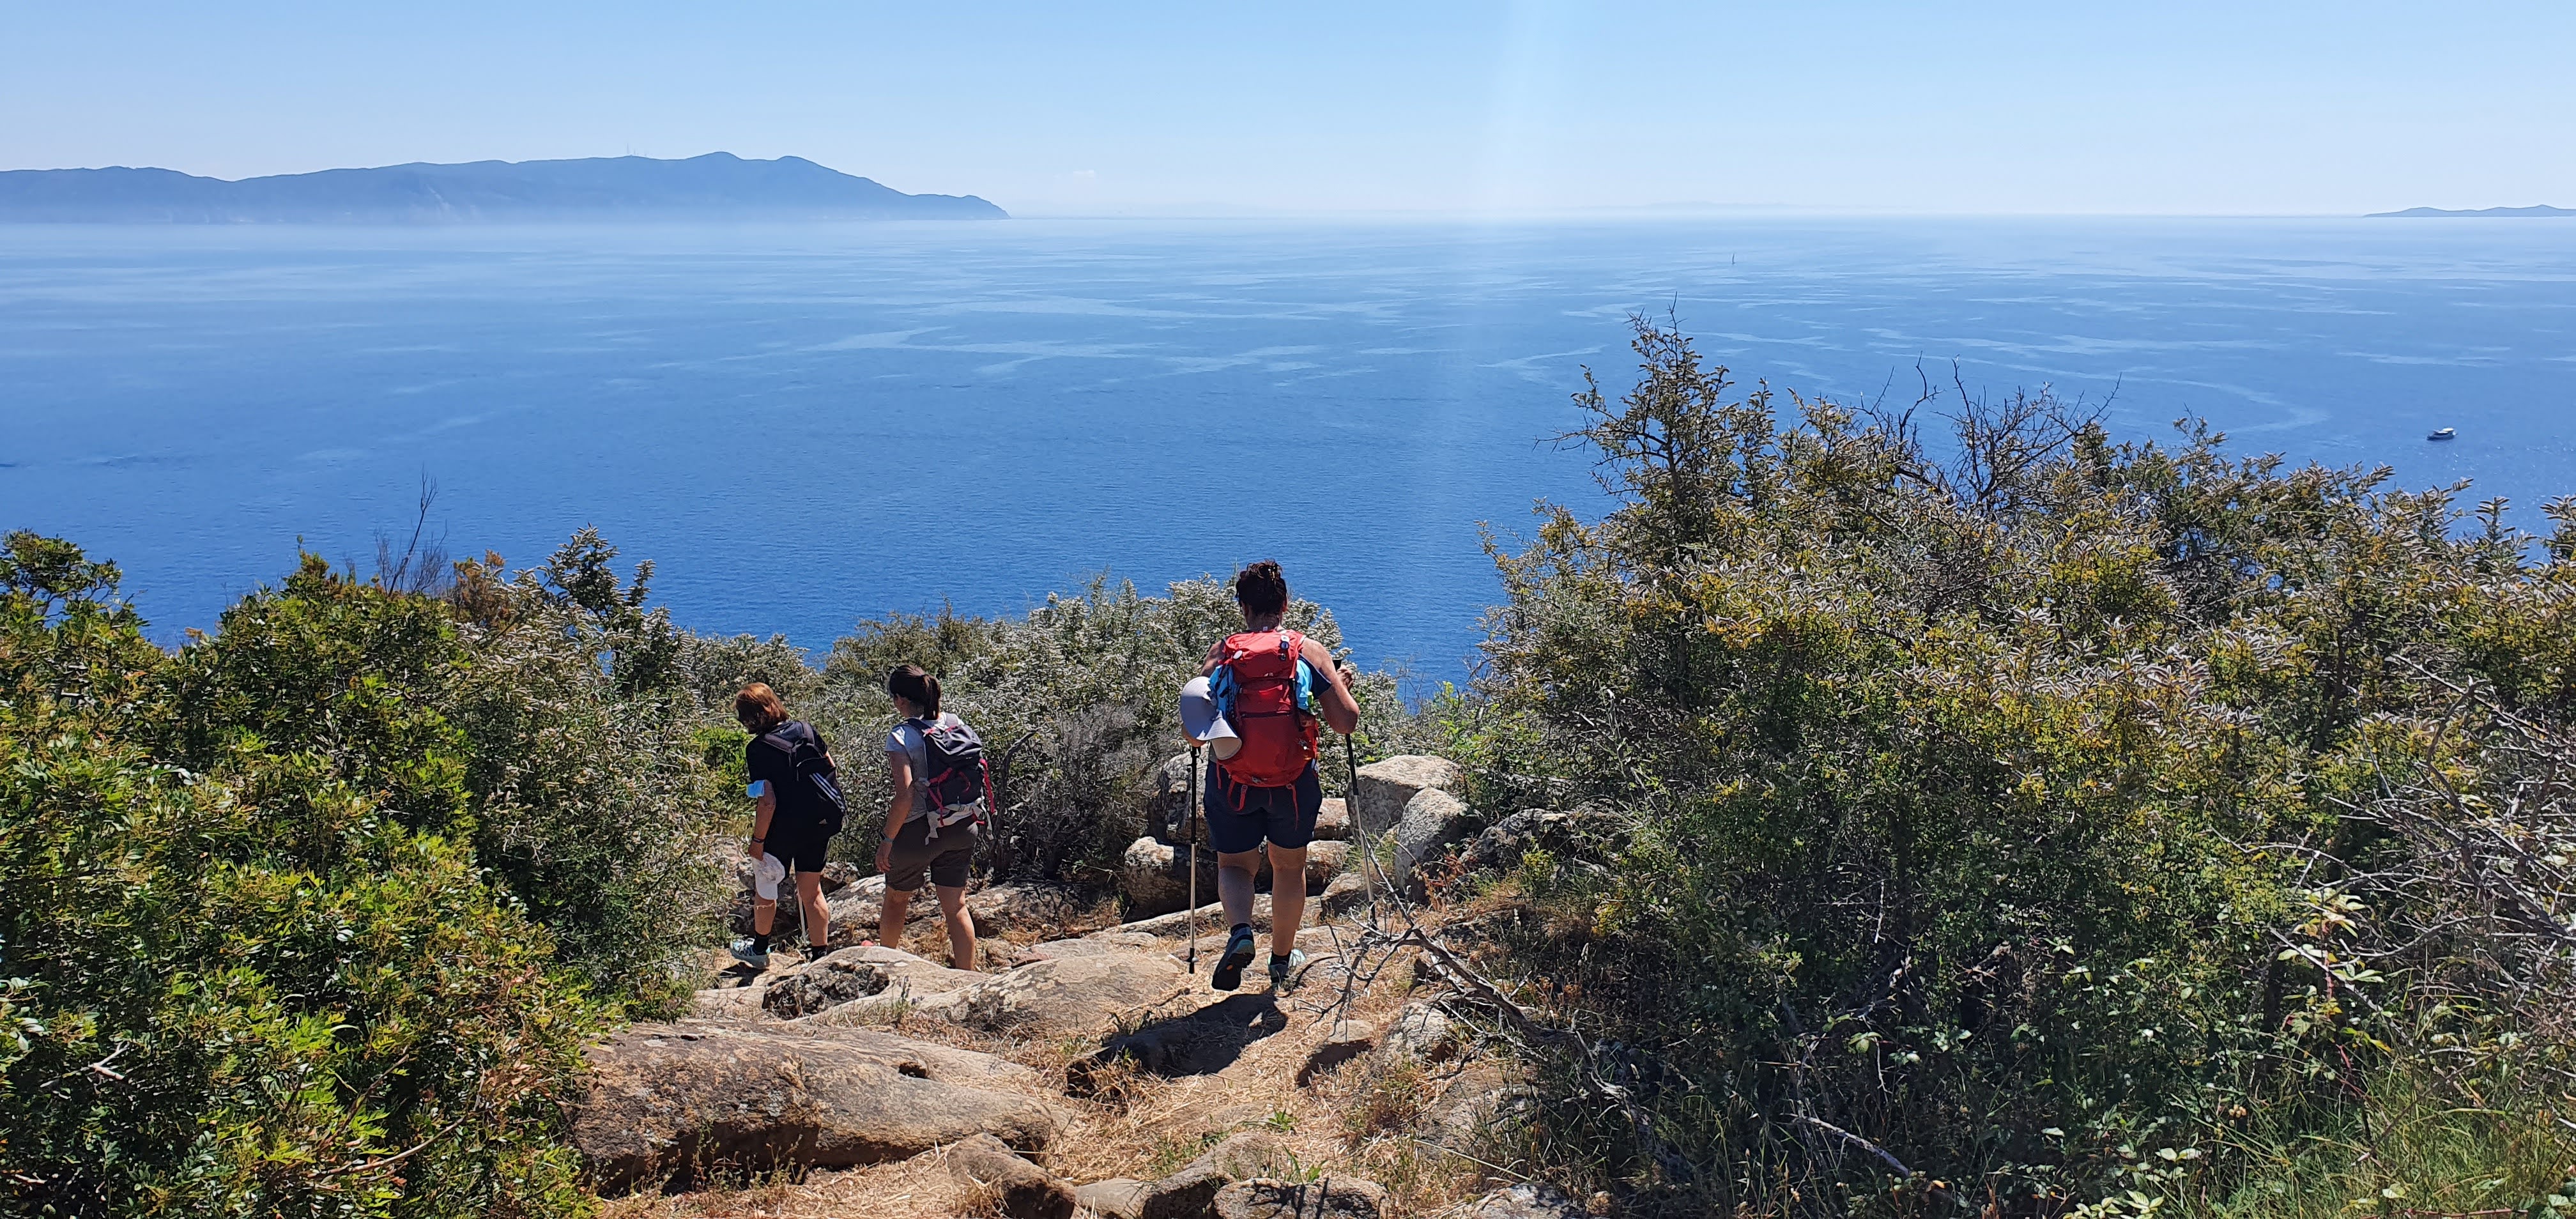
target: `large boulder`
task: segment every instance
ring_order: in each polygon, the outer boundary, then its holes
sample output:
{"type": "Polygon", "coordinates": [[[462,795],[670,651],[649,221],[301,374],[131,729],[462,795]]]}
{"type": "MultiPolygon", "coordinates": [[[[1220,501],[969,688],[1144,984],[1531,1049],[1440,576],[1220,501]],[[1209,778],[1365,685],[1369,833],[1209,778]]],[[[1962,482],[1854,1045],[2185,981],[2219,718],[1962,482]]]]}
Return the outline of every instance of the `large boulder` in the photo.
{"type": "Polygon", "coordinates": [[[763,994],[760,1007],[783,1021],[809,1017],[852,1003],[882,996],[912,998],[951,991],[987,980],[987,974],[944,967],[914,954],[874,945],[839,950],[769,984],[763,994]]]}
{"type": "MultiPolygon", "coordinates": [[[[1154,772],[1147,795],[1145,823],[1148,835],[1166,844],[1180,845],[1188,842],[1188,825],[1190,818],[1190,799],[1191,754],[1183,752],[1166,759],[1154,772]]],[[[1200,777],[1203,783],[1205,776],[1204,767],[1213,764],[1202,755],[1200,777]]]]}
{"type": "Polygon", "coordinates": [[[588,1093],[574,1119],[570,1139],[596,1186],[606,1194],[692,1182],[709,1167],[748,1172],[848,1167],[902,1159],[983,1133],[1019,1150],[1042,1150],[1066,1119],[1047,1105],[994,1087],[1020,1084],[1026,1069],[986,1055],[856,1029],[817,1036],[705,1026],[642,1025],[616,1035],[589,1051],[588,1093]]]}
{"type": "Polygon", "coordinates": [[[1012,1219],[1071,1219],[1078,1203],[1074,1189],[1015,1153],[1013,1149],[990,1135],[979,1134],[953,1145],[946,1151],[947,1168],[962,1183],[987,1194],[1002,1215],[1012,1219]]]}
{"type": "Polygon", "coordinates": [[[1320,900],[1309,905],[1322,920],[1340,921],[1364,912],[1369,906],[1368,883],[1365,865],[1352,866],[1336,875],[1323,891],[1320,900]]]}
{"type": "Polygon", "coordinates": [[[1308,895],[1321,894],[1349,864],[1354,848],[1352,842],[1320,839],[1309,843],[1307,850],[1305,878],[1308,895]]]}
{"type": "MultiPolygon", "coordinates": [[[[1148,837],[1139,838],[1125,851],[1119,875],[1119,890],[1130,918],[1155,915],[1186,909],[1190,894],[1190,852],[1188,846],[1176,846],[1148,837]]],[[[1197,853],[1198,895],[1203,902],[1216,897],[1217,855],[1203,844],[1197,853]]]]}
{"type": "Polygon", "coordinates": [[[1366,1053],[1378,1042],[1379,1030],[1374,1024],[1364,1020],[1347,1019],[1334,1022],[1323,1039],[1310,1049],[1306,1059],[1297,1070],[1295,1079],[1300,1088],[1310,1085],[1316,1076],[1366,1053]]]}
{"type": "Polygon", "coordinates": [[[1189,980],[1182,966],[1159,954],[1123,953],[1043,959],[914,1004],[913,1012],[986,1032],[1042,1032],[1092,1036],[1113,1027],[1121,1015],[1157,1005],[1181,993],[1189,980]]]}
{"type": "Polygon", "coordinates": [[[1316,841],[1348,841],[1353,835],[1347,801],[1341,797],[1323,799],[1312,836],[1316,841]]]}
{"type": "Polygon", "coordinates": [[[1380,1055],[1426,1063],[1440,1062],[1456,1054],[1462,1042],[1457,1026],[1437,1008],[1421,1003],[1406,1005],[1390,1023],[1380,1044],[1380,1055]]]}
{"type": "Polygon", "coordinates": [[[1404,807],[1394,826],[1390,880],[1406,885],[1409,896],[1419,897],[1424,887],[1418,870],[1441,859],[1447,847],[1465,838],[1472,828],[1472,815],[1467,805],[1446,790],[1430,787],[1415,794],[1404,807]]]}
{"type": "Polygon", "coordinates": [[[1531,850],[1545,850],[1563,861],[1600,871],[1586,856],[1605,857],[1625,844],[1625,825],[1620,819],[1600,812],[1532,810],[1511,814],[1481,831],[1460,853],[1461,868],[1468,872],[1516,869],[1531,850]]]}
{"type": "Polygon", "coordinates": [[[1218,1219],[1382,1219],[1386,1212],[1386,1192],[1374,1183],[1352,1178],[1325,1177],[1307,1183],[1269,1178],[1257,1178],[1228,1185],[1213,1197],[1213,1210],[1218,1219]]]}
{"type": "Polygon", "coordinates": [[[1464,771],[1456,764],[1441,758],[1424,755],[1398,755],[1358,768],[1351,812],[1356,818],[1358,831],[1371,835],[1387,833],[1416,796],[1427,790],[1440,790],[1462,798],[1466,792],[1464,771]]]}

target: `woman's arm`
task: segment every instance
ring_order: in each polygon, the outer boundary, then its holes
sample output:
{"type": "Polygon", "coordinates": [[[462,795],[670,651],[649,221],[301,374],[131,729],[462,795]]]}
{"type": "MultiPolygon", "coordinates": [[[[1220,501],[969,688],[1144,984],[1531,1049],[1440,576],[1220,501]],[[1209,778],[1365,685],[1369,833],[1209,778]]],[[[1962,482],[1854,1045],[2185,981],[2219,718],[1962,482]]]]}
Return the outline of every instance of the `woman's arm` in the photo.
{"type": "Polygon", "coordinates": [[[881,873],[890,869],[891,847],[910,815],[914,797],[914,787],[909,752],[891,750],[886,753],[890,778],[893,786],[876,860],[877,870],[881,873]]]}
{"type": "Polygon", "coordinates": [[[1198,673],[1199,677],[1208,677],[1212,676],[1218,664],[1224,641],[1220,640],[1211,645],[1198,673]]]}
{"type": "Polygon", "coordinates": [[[756,863],[765,852],[765,841],[773,822],[777,806],[774,783],[765,783],[761,794],[756,800],[755,822],[750,840],[750,855],[756,863]]]}
{"type": "Polygon", "coordinates": [[[1318,700],[1322,717],[1333,730],[1344,735],[1351,735],[1358,725],[1359,709],[1342,670],[1325,647],[1311,638],[1306,638],[1300,655],[1315,671],[1326,678],[1329,687],[1318,700]]]}

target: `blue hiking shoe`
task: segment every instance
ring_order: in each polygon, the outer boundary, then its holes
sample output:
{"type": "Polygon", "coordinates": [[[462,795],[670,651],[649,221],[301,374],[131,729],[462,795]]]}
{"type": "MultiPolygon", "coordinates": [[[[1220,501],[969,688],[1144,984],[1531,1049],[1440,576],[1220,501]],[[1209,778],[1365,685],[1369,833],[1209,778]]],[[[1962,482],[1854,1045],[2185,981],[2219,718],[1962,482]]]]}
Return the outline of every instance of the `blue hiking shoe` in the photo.
{"type": "Polygon", "coordinates": [[[1230,936],[1224,953],[1212,973],[1211,984],[1214,989],[1233,992],[1239,987],[1244,969],[1251,963],[1255,954],[1255,933],[1249,924],[1235,926],[1230,936]]]}

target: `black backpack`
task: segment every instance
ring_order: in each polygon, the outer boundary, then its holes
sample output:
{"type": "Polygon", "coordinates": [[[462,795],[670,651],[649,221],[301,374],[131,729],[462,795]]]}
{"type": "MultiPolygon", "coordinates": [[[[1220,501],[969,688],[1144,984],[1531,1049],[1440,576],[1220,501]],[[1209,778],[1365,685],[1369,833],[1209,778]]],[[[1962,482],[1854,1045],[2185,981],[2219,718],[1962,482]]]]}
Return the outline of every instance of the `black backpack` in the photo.
{"type": "Polygon", "coordinates": [[[931,820],[931,836],[935,838],[937,829],[964,818],[944,819],[941,814],[945,809],[987,801],[991,793],[988,758],[979,736],[961,720],[943,716],[937,720],[915,719],[910,722],[924,738],[927,766],[923,781],[932,806],[924,812],[931,820]]]}
{"type": "Polygon", "coordinates": [[[786,793],[781,793],[783,807],[800,807],[819,823],[826,834],[836,834],[842,827],[846,813],[846,802],[837,782],[837,772],[818,736],[802,722],[790,722],[763,737],[788,754],[790,768],[801,794],[791,800],[786,793]]]}

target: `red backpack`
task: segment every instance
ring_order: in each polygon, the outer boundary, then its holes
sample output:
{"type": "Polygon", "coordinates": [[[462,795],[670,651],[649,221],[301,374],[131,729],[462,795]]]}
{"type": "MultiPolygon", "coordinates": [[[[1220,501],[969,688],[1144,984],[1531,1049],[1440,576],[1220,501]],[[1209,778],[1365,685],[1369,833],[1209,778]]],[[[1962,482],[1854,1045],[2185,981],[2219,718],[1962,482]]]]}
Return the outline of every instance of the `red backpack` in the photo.
{"type": "Polygon", "coordinates": [[[1230,635],[1221,646],[1216,683],[1221,708],[1243,743],[1238,752],[1216,762],[1236,785],[1273,788],[1293,785],[1319,753],[1317,722],[1307,706],[1301,705],[1302,636],[1292,629],[1230,635]]]}

